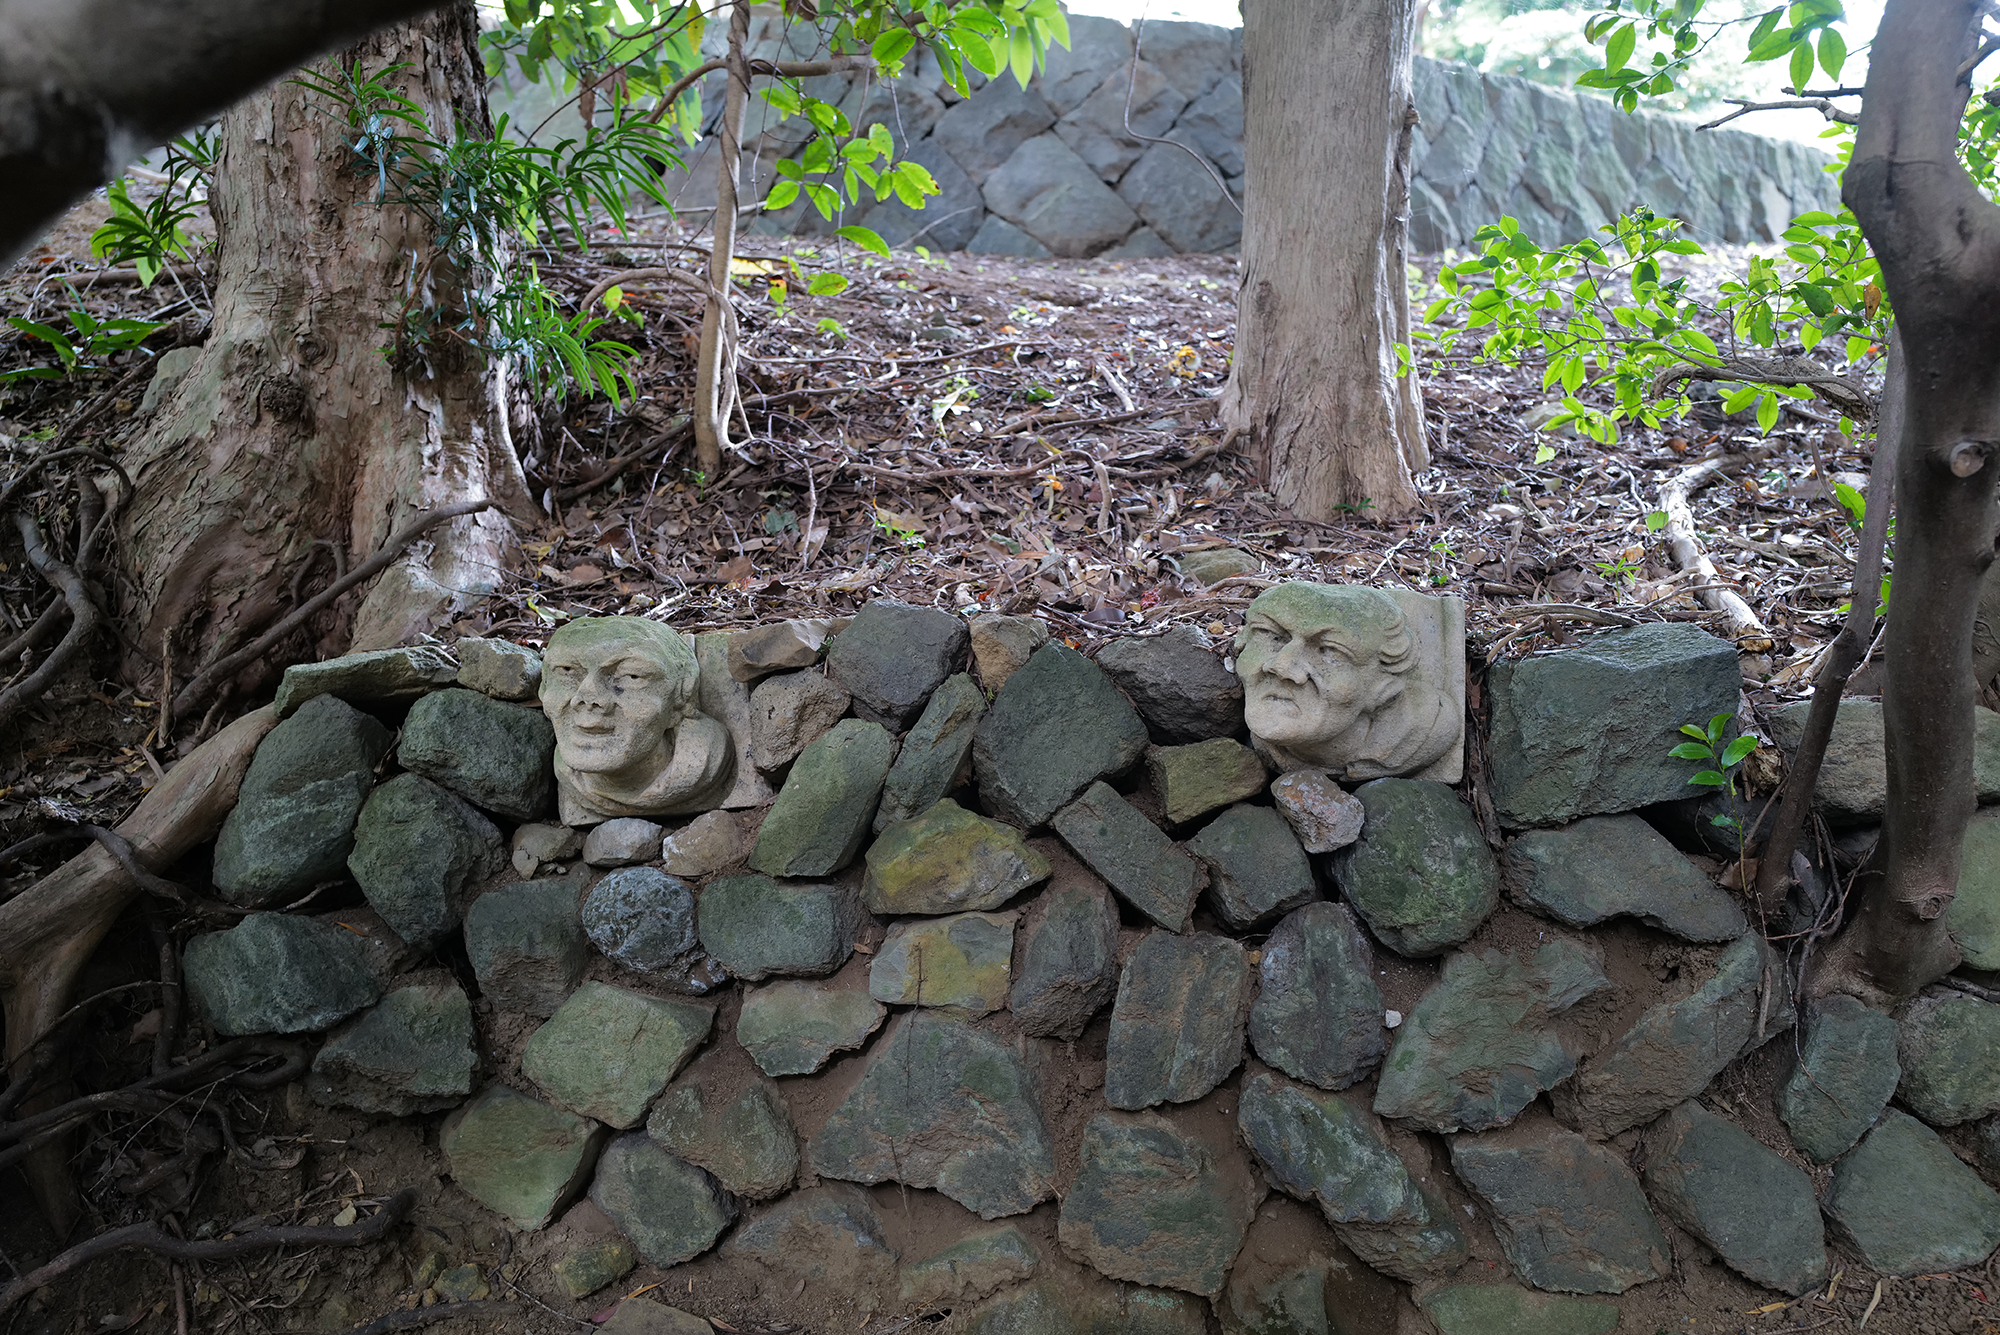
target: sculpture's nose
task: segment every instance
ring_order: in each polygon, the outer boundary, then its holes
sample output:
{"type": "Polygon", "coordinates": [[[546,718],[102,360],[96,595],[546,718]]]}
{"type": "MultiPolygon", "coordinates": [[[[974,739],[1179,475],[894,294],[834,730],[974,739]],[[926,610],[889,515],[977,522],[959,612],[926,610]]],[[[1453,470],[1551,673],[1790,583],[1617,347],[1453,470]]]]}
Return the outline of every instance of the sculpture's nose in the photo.
{"type": "Polygon", "coordinates": [[[1265,670],[1270,673],[1294,684],[1304,684],[1309,678],[1302,643],[1298,638],[1289,639],[1281,650],[1268,661],[1265,670]]]}

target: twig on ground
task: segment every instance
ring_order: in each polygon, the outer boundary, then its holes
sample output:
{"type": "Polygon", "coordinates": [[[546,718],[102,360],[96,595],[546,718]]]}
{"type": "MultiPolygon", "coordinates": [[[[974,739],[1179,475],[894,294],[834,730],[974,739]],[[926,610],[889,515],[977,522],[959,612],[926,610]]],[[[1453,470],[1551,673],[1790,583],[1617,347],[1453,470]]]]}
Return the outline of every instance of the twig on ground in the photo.
{"type": "Polygon", "coordinates": [[[349,1335],[392,1335],[392,1333],[419,1329],[450,1320],[477,1320],[490,1317],[517,1316],[523,1311],[520,1303],[506,1300],[478,1300],[468,1302],[444,1303],[391,1313],[352,1329],[349,1335]]]}
{"type": "Polygon", "coordinates": [[[1768,447],[1739,454],[1720,454],[1680,471],[1660,486],[1658,508],[1669,517],[1660,534],[1678,568],[1694,571],[1708,587],[1697,595],[1702,604],[1725,615],[1739,649],[1746,652],[1768,652],[1774,645],[1769,629],[1741,596],[1724,586],[1724,577],[1698,544],[1689,497],[1720,478],[1741,472],[1769,452],[1768,447]]]}

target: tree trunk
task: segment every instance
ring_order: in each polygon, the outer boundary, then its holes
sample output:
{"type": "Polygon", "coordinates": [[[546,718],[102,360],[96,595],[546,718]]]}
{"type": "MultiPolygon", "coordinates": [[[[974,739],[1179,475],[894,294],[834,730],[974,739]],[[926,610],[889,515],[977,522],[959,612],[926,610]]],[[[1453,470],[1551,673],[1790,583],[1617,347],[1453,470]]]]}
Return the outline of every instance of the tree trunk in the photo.
{"type": "Polygon", "coordinates": [[[736,400],[737,327],[732,304],[733,285],[732,268],[737,219],[742,129],[750,76],[747,54],[750,0],[732,0],[728,27],[724,108],[719,127],[717,197],[713,218],[708,280],[709,291],[699,337],[693,421],[699,470],[712,482],[722,479],[725,450],[729,448],[729,419],[736,400]]]}
{"type": "Polygon", "coordinates": [[[1396,345],[1409,339],[1406,265],[1410,135],[1417,121],[1412,89],[1413,0],[1363,0],[1335,6],[1308,0],[1244,0],[1243,66],[1247,177],[1238,316],[1232,372],[1223,400],[1223,422],[1247,443],[1268,488],[1302,517],[1323,521],[1365,502],[1374,514],[1405,514],[1419,504],[1411,474],[1429,465],[1415,376],[1400,373],[1396,345]]]}
{"type": "Polygon", "coordinates": [[[1994,556],[1994,442],[2000,439],[2000,209],[1984,198],[1956,160],[1957,134],[1970,84],[1958,71],[1977,48],[1980,0],[1890,0],[1874,44],[1860,126],[1842,191],[1880,263],[1897,319],[1908,389],[1901,433],[1895,444],[1897,511],[1896,562],[1886,636],[1884,709],[1889,793],[1876,877],[1833,963],[1832,979],[1891,997],[1905,997],[1956,966],[1960,955],[1944,927],[1944,914],[1955,894],[1964,829],[1974,808],[1972,640],[1981,579],[1994,556]]]}
{"type": "MultiPolygon", "coordinates": [[[[280,81],[235,106],[225,117],[210,204],[218,233],[213,333],[187,365],[161,368],[172,379],[156,419],[124,457],[137,489],[121,532],[139,653],[156,662],[169,641],[180,679],[238,645],[373,550],[414,514],[457,501],[488,499],[523,518],[533,512],[496,394],[497,375],[476,354],[449,343],[425,356],[384,356],[412,272],[422,273],[434,254],[428,227],[412,210],[378,203],[378,179],[359,165],[339,109],[291,81],[280,81]]],[[[351,602],[339,603],[234,683],[253,691],[286,663],[342,650],[386,647],[440,625],[497,585],[513,534],[505,515],[491,509],[439,528],[351,602]]],[[[365,76],[406,61],[397,83],[424,111],[435,137],[489,129],[473,6],[462,0],[427,17],[391,27],[328,59],[321,72],[360,63],[365,76]]],[[[441,271],[437,296],[449,309],[462,276],[441,271]]]]}

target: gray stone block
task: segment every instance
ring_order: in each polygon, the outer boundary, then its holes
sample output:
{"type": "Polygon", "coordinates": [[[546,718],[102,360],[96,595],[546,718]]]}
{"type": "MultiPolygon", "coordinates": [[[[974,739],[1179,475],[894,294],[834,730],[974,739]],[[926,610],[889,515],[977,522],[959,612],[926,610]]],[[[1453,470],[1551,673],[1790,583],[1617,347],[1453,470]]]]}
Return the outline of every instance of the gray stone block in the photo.
{"type": "Polygon", "coordinates": [[[1056,123],[1054,132],[1108,184],[1115,184],[1136,161],[1146,145],[1134,134],[1157,138],[1165,135],[1187,105],[1187,98],[1155,67],[1143,60],[1133,67],[1130,77],[1111,78],[1056,123]]]}
{"type": "Polygon", "coordinates": [[[1157,144],[1149,146],[1120,182],[1119,196],[1175,250],[1191,253],[1221,252],[1239,243],[1242,229],[1242,215],[1230,204],[1213,178],[1184,152],[1172,146],[1157,144]]]}
{"type": "Polygon", "coordinates": [[[1021,88],[1010,76],[993,81],[977,95],[949,108],[939,120],[931,135],[975,180],[985,176],[1011,160],[1022,145],[1053,127],[1058,115],[1036,90],[1021,88]]]}
{"type": "Polygon", "coordinates": [[[1078,257],[1094,255],[1126,236],[1138,223],[1138,217],[1102,180],[1089,163],[1055,135],[1041,135],[1025,143],[985,179],[982,189],[988,209],[1011,222],[1059,256],[1078,257]]]}
{"type": "Polygon", "coordinates": [[[1221,78],[1235,76],[1240,68],[1241,50],[1241,30],[1200,23],[1155,20],[1147,23],[1138,40],[1140,58],[1155,65],[1190,101],[1202,96],[1221,78]]]}
{"type": "Polygon", "coordinates": [[[1172,127],[1168,136],[1202,154],[1227,178],[1242,174],[1245,166],[1243,152],[1245,123],[1240,79],[1223,78],[1198,100],[1188,104],[1172,127]]]}
{"type": "Polygon", "coordinates": [[[986,214],[975,233],[964,246],[966,252],[974,254],[992,254],[1034,258],[1049,258],[1052,254],[1048,248],[1013,224],[994,214],[986,214]]]}
{"type": "Polygon", "coordinates": [[[1058,115],[1068,113],[1106,82],[1130,66],[1133,43],[1132,30],[1124,23],[1106,17],[1074,14],[1067,16],[1071,39],[1070,47],[1051,46],[1043,69],[1032,83],[1058,115]]]}

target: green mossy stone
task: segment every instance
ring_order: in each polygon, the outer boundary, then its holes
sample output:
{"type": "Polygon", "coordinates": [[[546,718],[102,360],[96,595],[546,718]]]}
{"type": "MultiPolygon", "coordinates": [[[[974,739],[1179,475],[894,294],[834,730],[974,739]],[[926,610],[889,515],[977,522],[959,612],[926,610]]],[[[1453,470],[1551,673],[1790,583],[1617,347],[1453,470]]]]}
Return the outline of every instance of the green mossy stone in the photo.
{"type": "Polygon", "coordinates": [[[821,1069],[834,1053],[860,1048],[887,1017],[887,1008],[864,993],[787,980],[746,991],[735,1030],[736,1039],[765,1074],[773,1076],[809,1074],[821,1069]]]}
{"type": "Polygon", "coordinates": [[[581,877],[563,877],[510,884],[491,889],[474,901],[465,916],[463,939],[483,996],[495,1006],[544,1017],[552,1015],[580,982],[590,954],[578,912],[581,877]]]}
{"type": "Polygon", "coordinates": [[[1847,1152],[1873,1125],[1895,1091],[1902,1074],[1897,1057],[1898,1029],[1893,1019],[1852,997],[1837,995],[1817,1001],[1808,1013],[1797,1061],[1776,1095],[1777,1109],[1795,1144],[1815,1164],[1827,1164],[1847,1152]]]}
{"type": "Polygon", "coordinates": [[[1104,1095],[1111,1107],[1136,1110],[1165,1102],[1185,1103],[1204,1096],[1227,1078],[1242,1061],[1247,1017],[1254,985],[1246,951],[1234,940],[1203,933],[1180,936],[1154,929],[1140,941],[1121,973],[1107,1044],[1104,1095]]]}
{"type": "Polygon", "coordinates": [[[1321,897],[1306,854],[1287,821],[1272,807],[1240,805],[1230,808],[1187,841],[1187,850],[1201,859],[1210,869],[1209,901],[1220,921],[1233,931],[1247,932],[1321,897]]]}
{"type": "Polygon", "coordinates": [[[2000,1245],[2000,1197],[1931,1130],[1915,1119],[1891,1107],[1858,1146],[1835,1163],[1833,1183],[1823,1204],[1827,1217],[1875,1271],[1906,1276],[1978,1265],[2000,1245]]]}
{"type": "Polygon", "coordinates": [[[986,696],[968,674],[960,673],[948,678],[931,697],[921,716],[903,740],[899,753],[886,781],[873,827],[879,832],[890,823],[920,815],[970,777],[970,755],[977,725],[987,706],[986,696]]]}
{"type": "Polygon", "coordinates": [[[713,882],[702,891],[696,910],[697,933],[702,947],[735,977],[752,982],[774,975],[818,977],[833,973],[852,955],[854,942],[870,919],[855,890],[835,885],[781,885],[762,875],[742,875],[713,882]]]}
{"type": "Polygon", "coordinates": [[[1165,819],[1171,824],[1181,824],[1260,794],[1269,778],[1262,762],[1249,748],[1229,738],[1218,738],[1181,746],[1155,747],[1146,754],[1147,772],[1162,802],[1165,819]]]}
{"type": "Polygon", "coordinates": [[[541,1229],[582,1190],[589,1179],[606,1131],[599,1124],[495,1083],[451,1116],[440,1131],[440,1144],[455,1182],[471,1196],[516,1227],[528,1231],[541,1229]]]}
{"type": "Polygon", "coordinates": [[[903,1266],[900,1282],[901,1298],[906,1303],[947,1306],[989,1296],[1003,1287],[1031,1279],[1041,1264],[1040,1251],[1018,1227],[1008,1225],[972,1233],[917,1262],[903,1266]]]}
{"type": "Polygon", "coordinates": [[[622,1278],[636,1267],[637,1255],[629,1243],[619,1239],[583,1247],[560,1258],[553,1264],[552,1270],[565,1295],[574,1300],[583,1298],[622,1278]]]}
{"type": "Polygon", "coordinates": [[[1507,1132],[1484,1136],[1457,1135],[1450,1140],[1451,1163],[1460,1180],[1487,1208],[1503,1251],[1517,1275],[1537,1288],[1567,1292],[1615,1294],[1670,1273],[1671,1247],[1653,1216],[1640,1184],[1619,1152],[1567,1131],[1525,1135],[1507,1132]]]}
{"type": "Polygon", "coordinates": [[[495,699],[476,691],[456,687],[427,694],[410,707],[396,755],[404,769],[421,774],[479,807],[518,820],[532,820],[550,808],[554,794],[553,761],[555,742],[553,728],[540,709],[495,699]]]}
{"type": "Polygon", "coordinates": [[[1169,932],[1186,931],[1197,895],[1208,882],[1205,868],[1106,783],[1093,783],[1082,796],[1056,814],[1052,823],[1057,833],[1076,855],[1105,881],[1119,897],[1169,932]]]}
{"type": "Polygon", "coordinates": [[[827,652],[828,671],[852,694],[857,715],[900,731],[911,727],[933,692],[965,661],[971,635],[964,619],[948,612],[886,600],[873,600],[863,607],[833,641],[827,652]]]}
{"type": "Polygon", "coordinates": [[[470,1094],[478,1063],[471,1009],[464,992],[453,982],[414,984],[392,991],[370,1010],[332,1036],[316,1055],[307,1082],[307,1091],[317,1103],[403,1117],[453,1107],[470,1094]]]}
{"type": "Polygon", "coordinates": [[[464,800],[417,774],[404,773],[375,788],[364,805],[355,830],[355,846],[346,864],[370,905],[403,941],[420,950],[433,948],[460,926],[458,905],[470,887],[497,874],[507,863],[505,844],[497,828],[464,800]]]}
{"type": "Polygon", "coordinates": [[[1064,645],[1051,643],[1036,651],[1027,664],[1008,678],[977,727],[973,755],[982,802],[997,815],[1026,829],[1043,825],[1094,782],[1121,774],[1138,764],[1149,742],[1146,727],[1130,703],[1091,660],[1064,645]]]}
{"type": "Polygon", "coordinates": [[[349,702],[408,700],[455,682],[458,668],[443,650],[427,645],[352,654],[312,664],[298,664],[285,669],[273,705],[280,720],[288,718],[310,699],[328,693],[349,702]]]}
{"type": "Polygon", "coordinates": [[[676,1157],[638,1130],[619,1135],[605,1149],[590,1189],[590,1198],[613,1222],[647,1262],[663,1268],[681,1264],[711,1249],[737,1214],[736,1202],[707,1172],[676,1157]]]}
{"type": "Polygon", "coordinates": [[[1616,1304],[1598,1300],[1539,1293],[1507,1284],[1450,1286],[1422,1297],[1418,1304],[1443,1335],[1610,1335],[1619,1325],[1620,1310],[1616,1304]]]}
{"type": "Polygon", "coordinates": [[[394,741],[391,731],[373,718],[331,695],[313,698],[269,732],[258,747],[216,841],[212,879],[225,902],[246,907],[257,907],[301,897],[323,882],[344,879],[356,821],[375,782],[375,771],[394,741]]]}
{"type": "Polygon", "coordinates": [[[1118,909],[1102,886],[1078,885],[1049,890],[1036,900],[1017,932],[1018,964],[1007,1005],[1024,1034],[1073,1041],[1111,998],[1117,978],[1118,909]]]}
{"type": "Polygon", "coordinates": [[[897,923],[890,928],[871,965],[869,991],[876,1000],[890,1004],[948,1008],[976,1017],[1005,1007],[1010,984],[1016,914],[963,913],[944,918],[897,923]]]}
{"type": "Polygon", "coordinates": [[[1048,859],[1027,845],[1018,830],[969,812],[947,798],[937,801],[916,817],[886,825],[867,852],[861,898],[871,911],[882,914],[942,914],[996,909],[1052,873],[1048,859]]]}
{"type": "Polygon", "coordinates": [[[1752,1281],[1797,1296],[1824,1284],[1828,1268],[1822,1222],[1813,1184],[1804,1171],[1730,1122],[1713,1115],[1692,1100],[1666,1113],[1646,1132],[1645,1185],[1653,1205],[1716,1252],[1728,1266],[1752,1281]]]}
{"type": "Polygon", "coordinates": [[[789,1190],[798,1175],[799,1159],[797,1139],[785,1104],[777,1090],[766,1081],[753,1081],[734,1100],[722,1101],[710,1098],[697,1083],[684,1083],[668,1090],[659,1100],[647,1121],[647,1134],[681,1158],[709,1172],[730,1194],[750,1200],[764,1200],[789,1190]]]}
{"type": "Polygon", "coordinates": [[[1366,811],[1360,840],[1334,855],[1334,873],[1342,891],[1379,940],[1400,954],[1416,958],[1437,955],[1469,938],[1498,905],[1499,867],[1469,809],[1447,785],[1419,780],[1381,779],[1363,785],[1356,793],[1366,811]]]}
{"type": "Polygon", "coordinates": [[[897,750],[896,738],[879,724],[856,719],[843,720],[807,747],[796,761],[761,826],[748,865],[771,876],[802,877],[829,875],[847,866],[859,852],[875,812],[877,800],[897,750]]]}
{"type": "Polygon", "coordinates": [[[1377,983],[1373,955],[1354,917],[1345,906],[1323,901],[1298,909],[1284,918],[1264,941],[1259,964],[1260,988],[1249,1017],[1248,1038],[1259,1058],[1289,1075],[1324,1089],[1343,1089],[1365,1076],[1382,1059],[1388,1044],[1383,1000],[1377,983]]]}
{"type": "Polygon", "coordinates": [[[1985,971],[2000,970],[2000,809],[1985,809],[1975,814],[1968,824],[1962,845],[1960,871],[1956,894],[1946,913],[1946,926],[1963,954],[1965,967],[1985,971]]]}
{"type": "Polygon", "coordinates": [[[293,915],[254,912],[226,931],[202,934],[191,939],[183,953],[183,978],[191,999],[220,1035],[229,1037],[265,1033],[298,1033],[323,1031],[378,1000],[382,990],[370,964],[363,938],[328,921],[293,915]]]}
{"type": "Polygon", "coordinates": [[[712,1007],[641,994],[594,981],[585,982],[530,1039],[521,1057],[521,1072],[560,1105],[619,1129],[634,1127],[643,1120],[648,1106],[682,1068],[709,1034],[714,1014],[712,1007]]]}
{"type": "Polygon", "coordinates": [[[1902,1073],[1897,1095],[1913,1113],[1935,1127],[1952,1127],[2000,1109],[2000,1006],[1962,993],[1933,993],[1910,1002],[1899,1016],[1897,1054],[1902,1073]]]}
{"type": "Polygon", "coordinates": [[[1522,903],[1572,927],[1591,927],[1614,917],[1629,916],[1688,941],[1714,944],[1736,939],[1748,929],[1747,919],[1736,901],[1639,816],[1591,816],[1563,829],[1529,832],[1509,843],[1504,856],[1510,890],[1522,903]]]}

